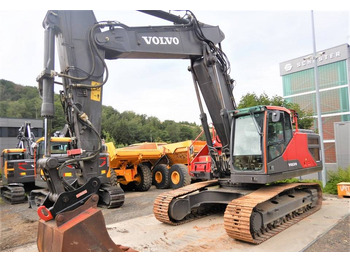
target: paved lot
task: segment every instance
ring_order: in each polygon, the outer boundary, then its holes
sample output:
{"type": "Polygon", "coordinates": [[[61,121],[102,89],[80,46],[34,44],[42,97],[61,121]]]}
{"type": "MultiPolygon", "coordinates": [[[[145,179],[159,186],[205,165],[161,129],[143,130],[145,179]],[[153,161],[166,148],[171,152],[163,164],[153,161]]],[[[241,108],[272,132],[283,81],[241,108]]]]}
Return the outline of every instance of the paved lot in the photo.
{"type": "MultiPolygon", "coordinates": [[[[263,243],[257,246],[234,240],[228,237],[223,227],[223,213],[210,216],[176,227],[163,224],[156,220],[152,213],[153,198],[162,192],[152,187],[150,191],[145,193],[131,192],[126,195],[127,200],[122,208],[115,210],[103,210],[109,233],[115,243],[122,244],[144,252],[170,252],[174,251],[207,252],[296,252],[303,251],[350,252],[349,222],[350,208],[350,198],[341,199],[331,196],[325,196],[321,210],[308,217],[263,243]]],[[[36,234],[31,241],[20,246],[7,248],[2,251],[10,251],[23,252],[28,251],[33,252],[37,251],[35,242],[36,234]]],[[[8,232],[7,226],[2,223],[1,232],[8,232]]],[[[34,230],[38,222],[33,221],[32,226],[34,230]]]]}
{"type": "Polygon", "coordinates": [[[307,252],[320,252],[324,251],[331,252],[350,252],[350,215],[349,215],[343,219],[330,230],[323,235],[303,251],[307,252]]]}
{"type": "MultiPolygon", "coordinates": [[[[133,219],[119,223],[109,225],[111,238],[117,243],[129,246],[141,251],[191,251],[195,252],[200,251],[229,252],[235,251],[240,252],[296,252],[303,251],[325,234],[350,214],[350,199],[325,198],[322,209],[275,236],[269,240],[259,245],[253,245],[239,241],[234,240],[227,236],[223,226],[223,214],[218,214],[204,218],[176,227],[163,224],[159,222],[151,215],[133,219]]],[[[348,235],[340,235],[347,238],[340,244],[343,248],[337,251],[350,251],[350,243],[344,241],[349,241],[349,224],[344,224],[346,230],[342,232],[348,235]]],[[[322,251],[333,247],[327,244],[320,247],[322,251]]]]}

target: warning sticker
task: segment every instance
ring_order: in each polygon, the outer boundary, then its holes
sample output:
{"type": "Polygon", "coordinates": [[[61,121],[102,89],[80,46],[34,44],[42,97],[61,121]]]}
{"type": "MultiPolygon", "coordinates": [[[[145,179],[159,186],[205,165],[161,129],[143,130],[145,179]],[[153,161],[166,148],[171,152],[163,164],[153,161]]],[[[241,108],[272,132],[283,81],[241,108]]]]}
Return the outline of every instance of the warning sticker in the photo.
{"type": "MultiPolygon", "coordinates": [[[[98,88],[91,88],[91,100],[100,102],[101,100],[101,87],[96,87],[98,88]]],[[[91,84],[92,86],[96,86],[100,84],[100,83],[92,81],[91,84]]]]}

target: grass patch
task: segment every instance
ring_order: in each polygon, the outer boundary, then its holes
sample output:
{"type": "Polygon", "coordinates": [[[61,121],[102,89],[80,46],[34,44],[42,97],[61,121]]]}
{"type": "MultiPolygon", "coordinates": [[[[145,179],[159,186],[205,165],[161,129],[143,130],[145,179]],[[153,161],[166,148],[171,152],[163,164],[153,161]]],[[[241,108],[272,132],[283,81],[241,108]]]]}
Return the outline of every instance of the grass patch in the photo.
{"type": "Polygon", "coordinates": [[[314,179],[309,179],[301,180],[297,178],[292,178],[288,179],[277,181],[271,184],[284,183],[318,183],[321,187],[322,189],[323,185],[322,187],[322,182],[320,180],[314,179]]]}
{"type": "Polygon", "coordinates": [[[301,180],[297,178],[285,179],[286,180],[277,181],[271,184],[282,183],[318,183],[321,187],[324,193],[326,193],[336,195],[338,194],[337,189],[337,184],[341,182],[350,182],[350,165],[347,169],[339,168],[335,171],[328,171],[327,174],[329,179],[324,188],[321,181],[316,179],[311,179],[301,180]]]}
{"type": "Polygon", "coordinates": [[[348,168],[344,169],[343,168],[339,168],[335,171],[328,171],[328,177],[329,179],[326,185],[323,190],[326,193],[337,195],[337,184],[341,182],[350,182],[350,165],[348,168]]]}

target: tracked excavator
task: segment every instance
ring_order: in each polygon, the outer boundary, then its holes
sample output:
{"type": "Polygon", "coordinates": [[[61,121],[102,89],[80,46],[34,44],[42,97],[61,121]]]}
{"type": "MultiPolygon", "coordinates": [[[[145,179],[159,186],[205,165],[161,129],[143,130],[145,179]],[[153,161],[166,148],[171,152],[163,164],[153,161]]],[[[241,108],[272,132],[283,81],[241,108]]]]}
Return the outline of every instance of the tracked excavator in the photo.
{"type": "Polygon", "coordinates": [[[26,201],[25,189],[25,185],[32,183],[34,183],[34,153],[35,137],[32,131],[30,122],[26,122],[19,128],[17,137],[18,141],[16,147],[17,148],[5,149],[0,154],[1,169],[3,176],[3,186],[0,187],[1,197],[11,204],[21,203],[26,201]]]}
{"type": "Polygon", "coordinates": [[[40,217],[37,242],[39,251],[131,251],[133,249],[114,244],[107,233],[101,211],[96,206],[100,185],[107,182],[98,175],[99,156],[101,149],[101,119],[102,89],[109,77],[105,59],[188,59],[200,110],[200,117],[209,151],[213,180],[197,183],[159,195],[154,202],[154,214],[157,219],[167,224],[178,225],[209,213],[219,206],[225,206],[225,228],[230,237],[254,243],[260,243],[302,218],[319,209],[321,205],[321,191],[318,184],[272,184],[279,180],[319,171],[322,167],[322,161],[319,156],[319,137],[315,134],[292,129],[292,121],[296,122],[296,114],[282,107],[262,106],[237,110],[233,94],[233,81],[229,74],[230,64],[221,46],[225,34],[217,27],[199,22],[190,10],[182,17],[161,11],[148,10],[140,12],[159,17],[174,24],[162,26],[130,27],[119,22],[112,21],[98,22],[92,11],[57,11],[48,11],[43,23],[45,30],[45,45],[44,70],[37,79],[43,100],[41,113],[45,120],[45,137],[49,147],[50,120],[54,117],[53,97],[55,77],[62,78],[63,89],[61,97],[70,131],[76,142],[76,147],[70,154],[69,164],[73,162],[81,167],[82,186],[77,189],[66,187],[59,178],[60,160],[48,155],[38,161],[46,176],[50,193],[47,201],[37,210],[40,217]],[[213,146],[201,96],[202,96],[221,144],[220,150],[213,146]],[[55,37],[57,41],[61,72],[56,72],[54,67],[55,49],[55,37]]]}

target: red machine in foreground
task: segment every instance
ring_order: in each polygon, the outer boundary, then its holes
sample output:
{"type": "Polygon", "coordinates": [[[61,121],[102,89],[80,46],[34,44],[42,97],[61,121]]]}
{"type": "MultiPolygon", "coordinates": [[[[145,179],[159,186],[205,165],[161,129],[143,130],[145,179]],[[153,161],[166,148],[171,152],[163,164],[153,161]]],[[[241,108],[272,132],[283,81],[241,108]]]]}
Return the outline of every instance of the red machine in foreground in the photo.
{"type": "Polygon", "coordinates": [[[225,207],[225,228],[230,237],[254,243],[260,243],[301,218],[319,209],[321,204],[321,191],[318,184],[287,184],[267,185],[283,179],[319,171],[322,167],[322,162],[319,158],[319,137],[313,133],[293,132],[292,121],[295,117],[289,110],[279,107],[262,106],[237,110],[233,94],[233,81],[229,75],[230,65],[221,47],[224,35],[218,27],[200,23],[190,11],[182,18],[160,11],[141,11],[171,21],[173,25],[163,26],[131,27],[115,21],[97,22],[92,11],[57,11],[48,12],[43,24],[45,29],[45,47],[44,70],[38,79],[43,99],[42,112],[46,125],[46,139],[50,131],[50,119],[54,117],[53,97],[54,77],[63,77],[61,99],[68,124],[70,136],[75,138],[74,152],[64,164],[74,163],[81,172],[79,176],[80,188],[74,189],[62,183],[59,174],[61,167],[59,159],[48,154],[37,162],[43,170],[50,192],[43,206],[38,209],[40,217],[38,237],[38,247],[40,251],[105,251],[110,250],[125,251],[121,248],[110,248],[110,240],[106,231],[100,229],[98,238],[95,228],[105,228],[102,215],[96,215],[96,196],[101,184],[109,184],[98,172],[99,156],[102,150],[101,139],[101,121],[102,89],[109,77],[105,59],[135,58],[188,59],[201,114],[200,118],[205,135],[211,162],[211,180],[194,184],[161,194],[154,202],[154,214],[157,219],[167,224],[178,225],[214,211],[219,207],[225,207]],[[221,145],[220,147],[214,146],[210,133],[207,118],[203,108],[201,95],[206,105],[221,145]],[[57,36],[61,73],[54,72],[55,44],[57,36]]]}

